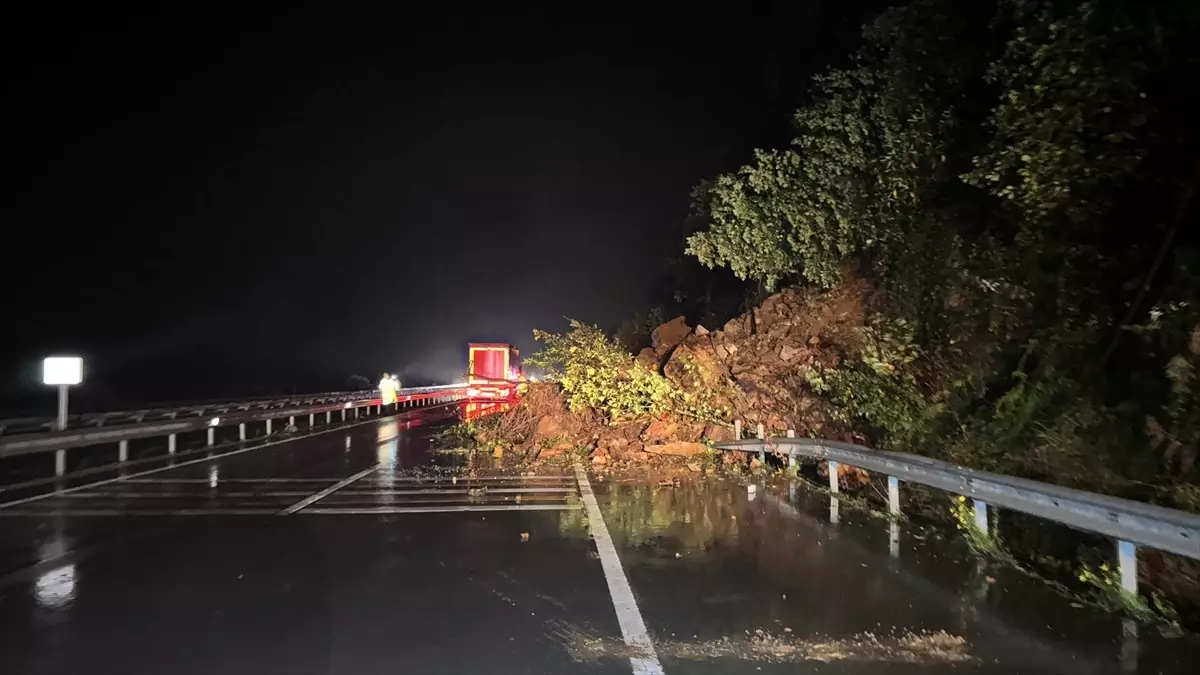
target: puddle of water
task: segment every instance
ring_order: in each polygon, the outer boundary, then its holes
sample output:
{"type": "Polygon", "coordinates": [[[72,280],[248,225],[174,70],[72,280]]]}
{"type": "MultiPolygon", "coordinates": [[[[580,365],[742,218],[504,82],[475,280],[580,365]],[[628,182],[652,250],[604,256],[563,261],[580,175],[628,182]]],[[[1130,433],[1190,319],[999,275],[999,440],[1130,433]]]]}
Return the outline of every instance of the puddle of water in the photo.
{"type": "MultiPolygon", "coordinates": [[[[914,663],[916,645],[927,646],[933,660],[945,664],[961,658],[1043,672],[1100,672],[1183,673],[1200,657],[1200,643],[1192,635],[1170,638],[1150,629],[1134,630],[1118,617],[1063,596],[1041,581],[974,555],[953,531],[889,521],[804,487],[779,494],[722,481],[697,481],[671,486],[596,481],[595,486],[608,526],[662,657],[692,660],[730,656],[748,661],[861,660],[914,663]]],[[[586,518],[580,511],[560,514],[560,528],[564,536],[587,537],[586,518]]],[[[587,636],[578,640],[581,653],[587,652],[587,636]]]]}

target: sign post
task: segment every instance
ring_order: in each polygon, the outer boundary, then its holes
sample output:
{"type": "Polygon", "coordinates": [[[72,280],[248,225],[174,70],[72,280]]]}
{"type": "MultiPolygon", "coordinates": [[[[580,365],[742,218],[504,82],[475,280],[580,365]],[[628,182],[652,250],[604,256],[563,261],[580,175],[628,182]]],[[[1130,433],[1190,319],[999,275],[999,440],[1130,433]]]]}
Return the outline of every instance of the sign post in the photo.
{"type": "Polygon", "coordinates": [[[43,383],[49,385],[58,387],[58,406],[57,419],[55,425],[56,430],[65,430],[67,425],[69,394],[69,387],[82,383],[82,358],[69,356],[46,357],[43,362],[43,383]]]}

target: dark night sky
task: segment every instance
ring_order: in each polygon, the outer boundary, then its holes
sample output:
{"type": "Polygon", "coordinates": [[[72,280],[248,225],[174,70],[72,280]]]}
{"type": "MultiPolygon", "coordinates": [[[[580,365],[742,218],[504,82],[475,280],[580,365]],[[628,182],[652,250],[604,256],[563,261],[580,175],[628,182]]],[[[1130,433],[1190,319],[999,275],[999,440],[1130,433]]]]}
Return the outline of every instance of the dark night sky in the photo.
{"type": "Polygon", "coordinates": [[[331,13],[333,7],[268,15],[223,14],[140,17],[32,15],[12,20],[5,52],[11,198],[5,200],[3,278],[7,301],[0,403],[11,410],[41,403],[37,364],[48,351],[76,351],[88,357],[87,397],[106,403],[344,387],[349,375],[399,370],[409,379],[452,380],[465,369],[465,342],[482,338],[532,348],[531,328],[558,329],[566,315],[610,327],[653,301],[649,291],[678,247],[691,186],[746,159],[754,146],[778,142],[809,75],[853,44],[864,9],[815,1],[712,5],[689,3],[550,3],[482,13],[444,2],[445,13],[395,2],[390,13],[331,13]]]}

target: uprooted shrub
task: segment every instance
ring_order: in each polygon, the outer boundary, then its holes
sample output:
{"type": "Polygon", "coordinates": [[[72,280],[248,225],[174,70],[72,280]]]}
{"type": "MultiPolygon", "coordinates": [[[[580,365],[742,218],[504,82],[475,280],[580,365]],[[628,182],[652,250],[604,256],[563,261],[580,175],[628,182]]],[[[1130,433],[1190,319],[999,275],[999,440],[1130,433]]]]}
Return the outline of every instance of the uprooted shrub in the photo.
{"type": "Polygon", "coordinates": [[[561,385],[571,411],[595,410],[612,423],[622,420],[671,413],[711,420],[716,418],[716,412],[702,392],[685,391],[651,368],[635,360],[623,347],[597,327],[570,319],[570,328],[566,333],[558,334],[535,330],[535,338],[544,344],[544,348],[527,359],[528,364],[545,369],[548,379],[561,385]]]}

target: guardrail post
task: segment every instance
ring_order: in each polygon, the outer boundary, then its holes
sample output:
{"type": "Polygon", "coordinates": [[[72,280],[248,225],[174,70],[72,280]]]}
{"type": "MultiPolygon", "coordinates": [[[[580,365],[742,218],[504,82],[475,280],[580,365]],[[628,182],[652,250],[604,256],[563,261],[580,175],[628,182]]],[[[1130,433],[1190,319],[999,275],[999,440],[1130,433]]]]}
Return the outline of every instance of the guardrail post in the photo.
{"type": "Polygon", "coordinates": [[[734,421],[734,430],[735,440],[741,440],[742,436],[742,422],[740,419],[734,421]]]}
{"type": "Polygon", "coordinates": [[[272,432],[272,420],[268,418],[265,422],[266,435],[270,435],[272,432]]]}
{"type": "Polygon", "coordinates": [[[118,443],[118,462],[126,462],[128,459],[128,440],[123,440],[118,443]]]}
{"type": "Polygon", "coordinates": [[[1122,589],[1134,595],[1138,594],[1138,579],[1137,548],[1135,544],[1125,541],[1117,541],[1118,555],[1118,564],[1122,589]]]}
{"type": "Polygon", "coordinates": [[[987,504],[979,500],[973,500],[974,512],[974,518],[975,526],[984,536],[989,534],[988,510],[987,504]]]}
{"type": "Polygon", "coordinates": [[[325,416],[325,420],[326,424],[330,424],[331,422],[331,417],[332,411],[326,411],[325,416]]]}
{"type": "Polygon", "coordinates": [[[239,438],[242,442],[246,440],[246,424],[243,422],[239,424],[239,438]]]}
{"type": "Polygon", "coordinates": [[[309,427],[310,429],[314,427],[315,425],[315,413],[310,413],[309,418],[309,427]]]}
{"type": "Polygon", "coordinates": [[[290,427],[294,427],[295,425],[295,416],[293,415],[289,417],[289,422],[288,426],[290,427]]]}
{"type": "Polygon", "coordinates": [[[65,474],[66,466],[66,449],[60,449],[55,452],[55,473],[56,477],[60,477],[65,474]]]}
{"type": "Polygon", "coordinates": [[[838,462],[829,460],[831,461],[827,461],[827,469],[829,476],[829,488],[831,492],[835,494],[839,492],[838,479],[838,462]]]}
{"type": "Polygon", "coordinates": [[[889,527],[889,555],[893,558],[898,558],[900,551],[900,524],[898,520],[891,520],[889,527]]]}
{"type": "Polygon", "coordinates": [[[207,445],[211,447],[215,442],[215,428],[210,427],[207,431],[207,445]]]}
{"type": "Polygon", "coordinates": [[[341,421],[344,422],[346,421],[346,411],[344,407],[341,411],[341,421]]]}
{"type": "Polygon", "coordinates": [[[175,454],[176,450],[176,442],[177,438],[176,434],[168,434],[168,454],[175,454]]]}
{"type": "Polygon", "coordinates": [[[900,506],[900,498],[899,479],[893,476],[888,476],[888,491],[889,513],[891,516],[889,530],[889,554],[894,558],[899,558],[899,546],[900,528],[899,524],[900,506]]]}
{"type": "MultiPolygon", "coordinates": [[[[789,468],[794,468],[796,465],[796,461],[794,452],[789,448],[787,464],[789,468]]],[[[786,437],[790,439],[795,437],[795,429],[788,429],[786,433],[786,437]]]]}

